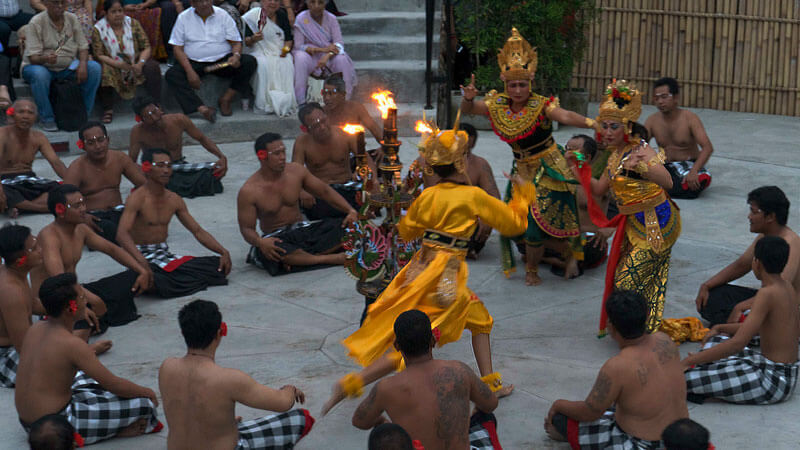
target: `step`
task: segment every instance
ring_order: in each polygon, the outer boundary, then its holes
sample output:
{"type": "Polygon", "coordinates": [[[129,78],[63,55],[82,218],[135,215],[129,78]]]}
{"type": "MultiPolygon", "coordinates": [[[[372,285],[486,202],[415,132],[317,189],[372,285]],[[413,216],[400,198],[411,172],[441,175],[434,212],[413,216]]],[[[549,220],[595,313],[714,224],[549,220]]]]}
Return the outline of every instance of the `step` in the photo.
{"type": "MultiPolygon", "coordinates": [[[[354,61],[387,60],[404,60],[425,59],[426,54],[425,47],[426,41],[424,35],[394,36],[385,34],[375,35],[362,34],[349,36],[345,38],[346,51],[354,61]]],[[[438,40],[433,43],[433,49],[438,49],[438,40]]],[[[439,52],[434,51],[434,55],[439,52]]]]}
{"type": "MultiPolygon", "coordinates": [[[[379,89],[387,89],[393,92],[397,102],[423,103],[425,99],[425,60],[400,61],[394,60],[375,60],[371,61],[361,61],[355,62],[358,79],[358,83],[352,97],[358,100],[368,99],[371,93],[379,89]]],[[[431,66],[435,75],[438,66],[438,62],[434,60],[431,66]]]]}
{"type": "Polygon", "coordinates": [[[352,12],[392,11],[424,11],[425,7],[425,0],[335,0],[336,5],[340,11],[350,14],[352,12]]]}
{"type": "MultiPolygon", "coordinates": [[[[425,37],[425,10],[413,11],[373,12],[361,12],[349,14],[338,18],[344,41],[346,45],[350,36],[359,34],[368,35],[384,34],[396,36],[417,35],[425,37]]],[[[434,22],[434,39],[438,39],[439,30],[438,21],[441,16],[437,12],[434,22]]]]}

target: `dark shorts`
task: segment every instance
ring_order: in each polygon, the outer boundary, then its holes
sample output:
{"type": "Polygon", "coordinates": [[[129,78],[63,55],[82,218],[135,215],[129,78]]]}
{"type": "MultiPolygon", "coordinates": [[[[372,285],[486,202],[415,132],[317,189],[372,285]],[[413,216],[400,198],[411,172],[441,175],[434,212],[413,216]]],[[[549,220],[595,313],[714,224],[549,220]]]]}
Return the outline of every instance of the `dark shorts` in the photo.
{"type": "Polygon", "coordinates": [[[223,187],[220,179],[214,176],[214,168],[203,168],[198,170],[188,171],[174,171],[166,187],[168,189],[185,198],[192,198],[200,196],[212,196],[223,192],[223,187]]]}
{"type": "Polygon", "coordinates": [[[670,174],[673,182],[673,186],[668,193],[672,198],[687,199],[694,199],[699,197],[700,193],[710,185],[711,181],[711,175],[706,168],[700,169],[698,173],[698,178],[700,185],[699,190],[693,190],[689,188],[688,184],[683,183],[683,179],[687,175],[694,165],[694,161],[676,161],[674,162],[666,163],[665,167],[670,174]]]}
{"type": "Polygon", "coordinates": [[[47,193],[59,184],[57,181],[48,180],[37,178],[34,172],[23,172],[21,173],[7,174],[0,176],[0,180],[12,180],[20,176],[35,178],[35,180],[18,182],[11,184],[2,183],[2,187],[7,200],[7,206],[9,209],[14,208],[21,202],[34,200],[47,193]]]}
{"type": "MultiPolygon", "coordinates": [[[[274,237],[279,239],[283,242],[276,244],[288,254],[298,250],[302,250],[310,254],[320,254],[333,253],[341,244],[345,232],[341,226],[343,219],[331,218],[310,222],[300,222],[265,235],[264,237],[274,237]]],[[[257,247],[251,247],[247,257],[247,262],[265,270],[273,276],[318,269],[328,267],[327,265],[297,266],[288,267],[283,263],[268,259],[257,247]]]]}
{"type": "MultiPolygon", "coordinates": [[[[109,326],[121,326],[140,318],[134,300],[135,293],[131,290],[139,274],[131,270],[128,270],[84,285],[82,286],[102,299],[106,306],[108,312],[99,318],[100,327],[99,332],[105,332],[109,326]]],[[[87,329],[91,326],[84,319],[75,322],[74,329],[87,329]]]]}
{"type": "Polygon", "coordinates": [[[172,298],[190,295],[206,289],[210,286],[228,285],[228,281],[224,272],[219,271],[220,260],[219,256],[209,256],[205,257],[195,257],[181,264],[176,268],[168,272],[152,262],[150,266],[154,275],[155,292],[163,298],[172,298]]]}
{"type": "Polygon", "coordinates": [[[116,237],[118,225],[122,214],[124,210],[124,206],[106,210],[98,210],[90,211],[89,214],[100,220],[95,221],[95,223],[101,230],[98,234],[111,242],[116,244],[116,237]]]}
{"type": "MultiPolygon", "coordinates": [[[[346,217],[346,213],[337,209],[325,201],[317,198],[315,204],[310,208],[303,208],[302,210],[308,220],[313,221],[328,218],[346,217]]],[[[355,209],[360,209],[355,199],[360,190],[360,185],[353,183],[348,183],[344,184],[335,184],[329,185],[338,193],[355,209]]]]}
{"type": "Polygon", "coordinates": [[[758,290],[750,288],[728,284],[725,284],[709,290],[709,296],[705,306],[701,309],[700,313],[702,317],[710,322],[710,326],[727,323],[728,318],[736,305],[755,296],[758,290]]]}

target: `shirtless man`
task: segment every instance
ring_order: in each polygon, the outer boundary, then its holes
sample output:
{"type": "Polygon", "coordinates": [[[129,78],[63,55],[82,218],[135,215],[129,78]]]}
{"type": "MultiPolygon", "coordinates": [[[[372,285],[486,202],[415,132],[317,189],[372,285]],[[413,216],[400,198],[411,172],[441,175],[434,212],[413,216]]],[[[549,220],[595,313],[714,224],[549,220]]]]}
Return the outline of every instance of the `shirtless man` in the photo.
{"type": "Polygon", "coordinates": [[[31,168],[37,152],[40,152],[49,163],[57,175],[62,178],[66,176],[67,168],[59,158],[42,132],[31,129],[37,120],[37,107],[31,99],[18,99],[7,112],[15,123],[0,127],[0,178],[2,185],[0,192],[0,213],[5,212],[12,218],[17,217],[20,211],[47,213],[46,195],[49,190],[56,186],[57,182],[37,177],[31,168]]]}
{"type": "Polygon", "coordinates": [[[216,365],[215,355],[222,338],[227,335],[228,329],[215,302],[196,300],[183,306],[178,316],[182,334],[187,345],[187,355],[165,359],[159,370],[159,386],[169,430],[166,447],[171,450],[255,448],[290,448],[311,430],[314,420],[306,409],[290,410],[296,402],[304,403],[304,392],[291,385],[284,385],[279,391],[261,384],[242,371],[216,365]],[[234,415],[237,402],[253,408],[282,413],[243,422],[234,415]]]}
{"type": "MultiPolygon", "coordinates": [[[[466,155],[466,170],[470,184],[480,187],[486,192],[497,199],[501,199],[500,193],[490,165],[487,160],[473,153],[472,151],[476,144],[478,135],[475,127],[467,123],[462,123],[458,127],[467,132],[469,137],[466,155]]],[[[483,248],[491,233],[492,229],[479,221],[479,225],[469,242],[469,249],[467,257],[471,259],[477,259],[477,255],[483,248]]],[[[422,170],[423,182],[426,187],[432,186],[438,183],[440,178],[430,170],[422,170]]],[[[426,167],[425,159],[420,155],[415,162],[421,167],[426,167]]]]}
{"type": "Polygon", "coordinates": [[[133,298],[136,293],[141,293],[150,286],[152,275],[146,265],[141,265],[123,249],[102,238],[86,225],[86,207],[84,198],[76,186],[68,184],[62,184],[53,189],[48,195],[48,206],[55,219],[41,230],[38,236],[45,263],[31,272],[32,286],[37,289],[45,278],[67,272],[75,273],[84,246],[104,253],[131,270],[107,277],[81,287],[92,311],[98,317],[92,318],[91,323],[78,322],[78,329],[85,329],[87,338],[91,327],[96,331],[104,331],[109,325],[114,326],[122,325],[138,318],[133,298]]]}
{"type": "Polygon", "coordinates": [[[201,227],[191,215],[183,199],[166,188],[172,174],[172,165],[169,152],[162,149],[146,149],[142,156],[142,168],[147,180],[143,186],[129,195],[118,227],[117,240],[123,248],[133,255],[141,265],[150,267],[153,273],[154,291],[163,298],[173,298],[192,294],[212,286],[225,285],[232,265],[229,252],[209,233],[201,227]],[[179,256],[171,253],[166,242],[170,222],[174,216],[205,247],[221,256],[203,257],[179,256]]]}
{"type": "Polygon", "coordinates": [[[287,273],[320,268],[325,265],[342,265],[346,258],[340,247],[344,224],[356,220],[357,212],[335,190],[313,175],[304,166],[291,162],[286,164],[286,150],[279,134],[266,133],[255,140],[255,150],[261,167],[244,183],[237,196],[237,212],[240,232],[247,243],[252,246],[246,261],[268,271],[273,276],[287,273]],[[298,204],[299,197],[304,189],[347,215],[344,219],[328,218],[309,223],[303,221],[298,204]],[[255,229],[258,221],[263,237],[255,229]]]}
{"type": "Polygon", "coordinates": [[[474,402],[479,414],[487,416],[497,407],[498,399],[481,379],[464,363],[457,361],[435,360],[432,355],[432,350],[436,343],[428,316],[418,310],[409,310],[399,315],[394,324],[395,348],[402,353],[407,368],[397,374],[377,382],[353,414],[352,423],[357,428],[367,430],[388,421],[382,414],[385,410],[392,423],[402,426],[414,440],[418,440],[426,450],[451,449],[467,449],[481,446],[472,439],[486,431],[483,427],[470,428],[470,402],[474,402]]]}
{"type": "Polygon", "coordinates": [[[690,355],[683,360],[687,390],[690,400],[701,402],[706,398],[716,398],[739,404],[770,404],[785,401],[791,396],[798,378],[798,339],[800,335],[800,318],[794,286],[781,275],[790,257],[790,245],[779,236],[765,236],[756,242],[753,253],[752,270],[761,283],[761,287],[753,299],[749,313],[742,323],[715,324],[705,337],[703,351],[690,355]],[[760,335],[760,351],[753,347],[745,347],[756,334],[760,335]],[[729,339],[721,335],[730,335],[729,339]]]}
{"type": "Polygon", "coordinates": [[[82,340],[71,333],[77,318],[83,317],[86,300],[74,274],[62,273],[43,282],[38,294],[49,318],[36,323],[28,330],[20,360],[15,395],[15,403],[21,424],[28,432],[32,423],[51,413],[66,416],[87,445],[116,436],[133,436],[158,431],[163,427],[156,417],[155,411],[158,401],[152,390],[116,376],[100,363],[94,351],[82,340]]]}
{"type": "MultiPolygon", "coordinates": [[[[319,104],[311,102],[301,107],[298,113],[304,133],[297,137],[293,149],[292,162],[305,166],[312,175],[328,184],[354,208],[358,208],[356,197],[362,185],[354,180],[350,165],[350,155],[356,153],[357,141],[338,128],[331,127],[326,114],[319,104]]],[[[309,220],[317,220],[329,217],[343,217],[345,213],[321,199],[316,198],[304,190],[299,196],[303,212],[309,220]]],[[[375,174],[377,173],[371,158],[367,155],[368,163],[375,174]]]]}
{"type": "Polygon", "coordinates": [[[103,238],[115,243],[117,227],[124,207],[120,190],[120,182],[123,175],[136,187],[143,185],[145,178],[139,167],[123,152],[109,149],[109,138],[105,127],[101,122],[90,121],[79,130],[80,146],[86,152],[71,163],[64,178],[64,182],[78,187],[83,195],[88,212],[87,224],[103,238]]]}
{"type": "Polygon", "coordinates": [[[577,426],[577,433],[569,437],[572,448],[610,448],[613,444],[615,448],[661,449],[661,435],[664,428],[678,419],[689,417],[686,401],[686,388],[679,351],[669,336],[660,332],[646,333],[647,310],[646,300],[638,293],[631,291],[618,291],[611,294],[606,304],[609,321],[609,334],[620,346],[620,353],[607,361],[600,370],[592,390],[584,401],[555,400],[544,422],[546,432],[552,439],[566,441],[568,427],[577,426]]]}
{"type": "Polygon", "coordinates": [[[375,121],[369,114],[364,105],[358,102],[346,99],[345,84],[341,73],[331,74],[325,81],[322,90],[322,96],[324,104],[324,110],[332,127],[340,128],[348,124],[357,124],[362,126],[370,132],[375,139],[379,144],[382,137],[382,133],[381,129],[375,121]]]}
{"type": "Polygon", "coordinates": [[[678,107],[680,97],[678,82],[672,78],[665,77],[654,82],[654,103],[660,110],[647,118],[645,125],[650,136],[655,138],[658,146],[665,150],[667,161],[666,167],[673,178],[673,188],[668,192],[672,198],[696,199],[711,182],[711,175],[705,167],[713,151],[713,147],[699,118],[695,113],[678,107]]]}
{"type": "Polygon", "coordinates": [[[164,148],[170,156],[173,164],[173,175],[166,187],[182,197],[193,198],[197,196],[210,196],[222,192],[223,188],[220,180],[224,177],[227,171],[227,159],[214,142],[197,128],[188,116],[181,114],[165,114],[156,101],[149,97],[137,97],[133,104],[134,111],[141,122],[133,127],[130,134],[129,156],[136,163],[141,150],[149,148],[164,148]],[[184,133],[197,141],[210,153],[219,159],[215,162],[190,164],[183,157],[183,137],[184,133]]]}
{"type": "Polygon", "coordinates": [[[790,203],[781,189],[775,186],[762,186],[750,192],[747,199],[750,209],[748,216],[751,233],[758,233],[753,242],[741,256],[701,285],[696,300],[697,311],[712,325],[727,323],[738,323],[743,313],[751,308],[756,289],[728,284],[742,277],[751,271],[755,244],[765,236],[779,236],[789,244],[790,250],[789,259],[781,275],[784,279],[792,284],[796,292],[800,293],[800,236],[787,226],[790,203]]]}

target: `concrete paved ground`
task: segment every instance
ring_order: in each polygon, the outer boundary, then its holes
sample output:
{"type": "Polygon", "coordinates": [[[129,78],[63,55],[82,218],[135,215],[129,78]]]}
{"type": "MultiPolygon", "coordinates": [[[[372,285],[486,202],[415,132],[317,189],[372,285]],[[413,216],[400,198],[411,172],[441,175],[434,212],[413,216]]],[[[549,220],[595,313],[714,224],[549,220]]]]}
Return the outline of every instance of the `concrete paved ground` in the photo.
{"type": "MultiPolygon", "coordinates": [[[[110,329],[103,338],[114,339],[114,348],[100,359],[115,373],[157,390],[157,369],[164,358],[185,353],[177,322],[178,308],[196,297],[217,301],[231,330],[221,345],[217,359],[220,364],[245,370],[262,383],[277,387],[292,382],[306,391],[308,408],[317,415],[336,378],[357,368],[347,358],[339,341],[356,329],[364,301],[355,291],[353,282],[340,267],[276,278],[245,264],[247,246],[238,233],[234,207],[237,190],[257,166],[251,143],[221,145],[228,157],[230,170],[224,180],[225,192],[219,196],[187,200],[191,212],[233,255],[234,267],[228,287],[217,287],[190,297],[171,300],[137,298],[141,319],[126,326],[110,329]]],[[[611,339],[595,338],[605,269],[593,269],[575,281],[562,281],[543,269],[544,284],[537,288],[525,287],[523,270],[505,280],[499,268],[498,238],[495,233],[477,262],[470,262],[470,286],[482,299],[497,321],[492,335],[495,368],[517,388],[514,395],[501,401],[497,411],[501,443],[508,449],[564,449],[568,446],[548,441],[542,429],[543,419],[553,399],[582,399],[588,393],[601,364],[618,350],[611,339]]],[[[796,154],[800,133],[798,118],[699,110],[716,150],[709,166],[714,176],[712,187],[698,200],[678,201],[683,219],[683,233],[673,250],[665,317],[695,316],[694,300],[699,284],[734,259],[754,238],[748,231],[746,193],[763,184],[778,184],[797,206],[800,190],[800,166],[796,154]]],[[[690,407],[691,417],[711,429],[713,441],[719,449],[797,448],[800,438],[793,432],[800,417],[800,398],[796,396],[785,403],[772,406],[743,406],[714,403],[690,407]]],[[[350,426],[350,417],[358,402],[346,401],[316,423],[315,428],[297,449],[365,449],[367,434],[350,426]]],[[[25,437],[15,414],[12,390],[0,389],[0,448],[22,448],[25,437]]],[[[507,146],[489,132],[481,132],[476,153],[490,159],[499,183],[512,158],[507,146]]],[[[84,282],[122,270],[106,256],[85,252],[77,273],[84,282]]],[[[166,431],[153,435],[98,444],[97,449],[165,448],[166,431]]],[[[170,247],[183,254],[207,254],[177,222],[172,221],[170,247]]],[[[436,357],[460,359],[476,369],[467,332],[460,341],[435,352],[436,357]]],[[[37,231],[51,219],[43,215],[22,217],[19,221],[37,231]]],[[[407,163],[415,154],[416,137],[405,137],[401,155],[407,163]]],[[[208,160],[202,149],[187,148],[189,160],[208,160]]],[[[35,169],[43,176],[54,175],[44,160],[36,160],[35,169]]],[[[555,134],[562,145],[576,130],[563,128],[555,134]]],[[[259,412],[241,406],[236,412],[246,419],[257,417],[259,412]]],[[[800,227],[796,205],[789,219],[791,227],[800,227]]],[[[680,352],[697,351],[697,344],[683,344],[680,352]]],[[[756,280],[750,275],[740,282],[755,287],[756,280]]],[[[643,118],[654,110],[646,106],[643,118]]]]}

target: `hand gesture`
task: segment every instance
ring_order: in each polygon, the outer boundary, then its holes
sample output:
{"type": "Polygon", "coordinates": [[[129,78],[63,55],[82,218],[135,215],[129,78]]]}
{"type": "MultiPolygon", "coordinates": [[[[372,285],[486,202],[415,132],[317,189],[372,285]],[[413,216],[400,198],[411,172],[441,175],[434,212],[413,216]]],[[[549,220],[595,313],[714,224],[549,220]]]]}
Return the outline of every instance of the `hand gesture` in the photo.
{"type": "Polygon", "coordinates": [[[140,273],[135,282],[131,290],[132,292],[136,292],[136,294],[141,294],[145,292],[152,286],[153,280],[153,274],[149,267],[145,271],[140,273]]]}
{"type": "Polygon", "coordinates": [[[472,101],[478,94],[478,90],[475,86],[475,74],[471,74],[470,84],[467,86],[460,85],[460,86],[464,100],[468,101],[472,101]]]}
{"type": "Polygon", "coordinates": [[[508,179],[515,185],[520,187],[524,185],[526,181],[522,179],[519,174],[509,175],[508,173],[504,172],[503,171],[503,175],[508,179]]]}
{"type": "Polygon", "coordinates": [[[223,272],[227,276],[230,272],[232,267],[232,263],[229,252],[225,251],[225,252],[220,258],[220,264],[218,268],[218,272],[223,272]]]}
{"type": "Polygon", "coordinates": [[[287,251],[277,245],[278,243],[282,243],[281,239],[270,237],[260,239],[259,244],[259,249],[265,257],[273,261],[280,262],[287,251]]]}
{"type": "Polygon", "coordinates": [[[223,157],[216,162],[214,171],[213,175],[218,178],[222,178],[226,175],[227,171],[227,159],[223,157]]]}

